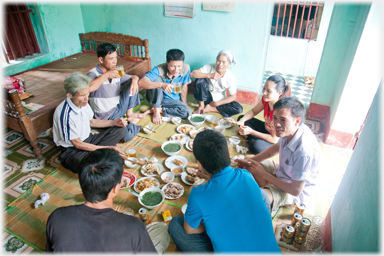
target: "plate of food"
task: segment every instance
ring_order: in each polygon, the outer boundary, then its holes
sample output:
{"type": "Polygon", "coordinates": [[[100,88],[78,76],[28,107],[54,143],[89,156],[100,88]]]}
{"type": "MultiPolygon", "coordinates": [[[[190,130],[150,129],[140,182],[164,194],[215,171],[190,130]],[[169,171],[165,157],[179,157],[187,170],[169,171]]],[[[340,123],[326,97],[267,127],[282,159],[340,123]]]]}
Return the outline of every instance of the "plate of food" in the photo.
{"type": "Polygon", "coordinates": [[[181,178],[184,183],[188,185],[199,185],[203,183],[206,180],[201,178],[196,175],[198,170],[198,169],[190,167],[187,167],[185,168],[186,172],[181,173],[181,178]]]}
{"type": "Polygon", "coordinates": [[[187,149],[191,151],[193,151],[193,145],[194,139],[190,139],[190,141],[189,142],[185,144],[187,149]]]}
{"type": "Polygon", "coordinates": [[[233,123],[236,121],[232,118],[224,118],[220,120],[218,124],[219,125],[220,125],[226,128],[229,128],[233,126],[233,123]]]}
{"type": "Polygon", "coordinates": [[[184,188],[181,184],[174,182],[172,182],[167,184],[162,187],[162,190],[164,194],[166,199],[176,199],[182,196],[184,192],[184,188]]]}
{"type": "Polygon", "coordinates": [[[156,176],[161,174],[163,170],[163,166],[161,164],[157,163],[153,164],[147,164],[142,166],[141,168],[141,172],[144,176],[151,177],[156,176]]]}
{"type": "Polygon", "coordinates": [[[187,166],[188,162],[188,161],[185,157],[181,156],[171,156],[173,157],[168,157],[165,161],[165,166],[169,168],[170,170],[177,167],[185,168],[187,166]]]}
{"type": "Polygon", "coordinates": [[[160,183],[159,182],[156,178],[152,177],[145,177],[140,179],[135,182],[134,189],[135,191],[139,193],[143,191],[144,189],[149,188],[158,188],[160,187],[160,183]]]}
{"type": "Polygon", "coordinates": [[[197,130],[200,131],[200,132],[206,130],[213,130],[213,128],[206,126],[207,127],[202,127],[197,130]]]}
{"type": "Polygon", "coordinates": [[[187,124],[183,124],[183,125],[178,126],[176,129],[178,133],[189,134],[189,133],[191,130],[195,130],[196,128],[192,125],[187,124]]]}
{"type": "Polygon", "coordinates": [[[182,144],[184,144],[188,143],[190,139],[188,135],[181,133],[182,134],[178,133],[173,135],[169,138],[169,141],[178,141],[182,144]]]}
{"type": "Polygon", "coordinates": [[[136,179],[136,176],[134,174],[127,172],[123,172],[123,182],[120,188],[121,189],[127,188],[131,186],[131,185],[135,183],[136,179]]]}

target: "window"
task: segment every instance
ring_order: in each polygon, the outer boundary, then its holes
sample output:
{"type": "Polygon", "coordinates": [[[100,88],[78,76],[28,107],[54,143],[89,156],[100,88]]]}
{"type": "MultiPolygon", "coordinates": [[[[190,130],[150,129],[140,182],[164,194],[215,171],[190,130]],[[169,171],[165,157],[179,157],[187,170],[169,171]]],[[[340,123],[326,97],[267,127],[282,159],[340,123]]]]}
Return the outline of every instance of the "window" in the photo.
{"type": "Polygon", "coordinates": [[[2,40],[3,52],[5,56],[6,61],[15,60],[19,58],[24,58],[25,56],[32,55],[35,53],[40,53],[40,50],[33,27],[31,22],[30,13],[32,10],[27,8],[26,4],[6,4],[4,9],[5,15],[5,31],[3,31],[4,35],[2,40]]]}
{"type": "Polygon", "coordinates": [[[303,39],[316,40],[322,14],[324,3],[314,2],[275,2],[272,20],[271,35],[285,37],[303,39]]]}

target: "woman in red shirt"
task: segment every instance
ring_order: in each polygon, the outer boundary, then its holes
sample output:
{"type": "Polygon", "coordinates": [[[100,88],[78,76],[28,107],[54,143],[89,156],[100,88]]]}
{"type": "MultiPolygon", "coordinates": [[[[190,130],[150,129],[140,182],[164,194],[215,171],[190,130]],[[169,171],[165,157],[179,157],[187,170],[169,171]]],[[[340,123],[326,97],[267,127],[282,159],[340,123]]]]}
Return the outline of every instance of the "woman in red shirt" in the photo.
{"type": "Polygon", "coordinates": [[[244,115],[239,116],[238,120],[235,124],[239,125],[239,129],[235,131],[239,133],[239,134],[247,137],[249,149],[252,154],[257,154],[263,151],[278,141],[274,128],[273,119],[273,105],[280,99],[287,96],[291,96],[291,90],[289,85],[281,75],[273,75],[268,78],[262,90],[263,95],[261,101],[254,107],[244,115]],[[265,122],[255,118],[254,117],[262,111],[263,109],[265,122]]]}

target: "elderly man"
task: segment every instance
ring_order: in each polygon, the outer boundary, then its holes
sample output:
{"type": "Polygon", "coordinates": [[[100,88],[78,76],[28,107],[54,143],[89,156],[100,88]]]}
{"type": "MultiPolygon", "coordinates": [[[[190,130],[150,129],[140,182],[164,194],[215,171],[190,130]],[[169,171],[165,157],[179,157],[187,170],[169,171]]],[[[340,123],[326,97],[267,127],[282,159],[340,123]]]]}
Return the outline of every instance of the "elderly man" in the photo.
{"type": "Polygon", "coordinates": [[[59,159],[64,167],[75,173],[79,172],[80,161],[91,151],[101,148],[110,148],[116,150],[124,158],[124,153],[116,144],[124,137],[125,133],[126,120],[119,118],[112,120],[100,120],[92,118],[94,114],[88,103],[89,89],[90,78],[78,72],[68,75],[64,82],[64,87],[67,98],[56,108],[53,119],[53,139],[56,145],[60,148],[61,152],[59,159]],[[91,127],[100,128],[108,128],[97,134],[91,134],[91,127]]]}
{"type": "Polygon", "coordinates": [[[302,203],[308,206],[311,202],[311,196],[316,185],[316,179],[319,172],[321,151],[318,141],[308,126],[302,123],[305,112],[304,106],[295,98],[291,97],[285,97],[276,102],[273,107],[274,110],[273,119],[277,137],[281,137],[278,142],[260,153],[245,160],[237,160],[239,164],[252,173],[259,186],[264,188],[271,202],[272,216],[277,211],[280,206],[289,205],[296,203],[302,203]],[[267,159],[279,153],[279,165],[274,161],[267,159]]]}
{"type": "Polygon", "coordinates": [[[209,179],[208,183],[193,188],[188,199],[188,206],[185,213],[185,219],[181,216],[175,216],[169,224],[169,231],[172,238],[181,252],[201,252],[232,253],[281,253],[276,241],[270,216],[268,198],[263,190],[261,190],[250,173],[244,169],[232,168],[226,138],[219,132],[212,130],[206,130],[197,134],[194,142],[193,151],[199,170],[196,175],[209,179]]]}
{"type": "Polygon", "coordinates": [[[139,78],[137,76],[125,74],[125,76],[120,77],[116,69],[117,61],[117,52],[115,46],[109,43],[102,43],[97,48],[97,53],[99,64],[88,72],[88,76],[92,78],[92,82],[90,84],[90,91],[89,102],[96,119],[107,120],[113,120],[122,117],[126,114],[127,116],[128,125],[125,127],[126,131],[123,141],[125,142],[131,140],[142,128],[136,124],[150,111],[147,111],[141,114],[137,113],[133,113],[133,108],[140,105],[140,101],[138,91],[138,82],[139,78]]]}
{"type": "Polygon", "coordinates": [[[117,252],[129,254],[142,253],[163,253],[168,246],[170,241],[165,223],[158,223],[153,226],[146,228],[144,224],[139,218],[121,213],[113,210],[113,200],[117,195],[122,184],[124,160],[117,152],[111,149],[98,149],[85,157],[80,164],[82,168],[79,174],[79,182],[86,201],[84,204],[68,206],[59,208],[52,212],[47,222],[46,231],[46,251],[60,253],[69,252],[73,252],[77,253],[82,252],[117,252]]]}
{"type": "Polygon", "coordinates": [[[187,102],[188,85],[191,81],[190,76],[190,68],[188,64],[184,63],[184,53],[178,49],[172,49],[166,52],[166,62],[155,67],[142,78],[139,81],[139,86],[143,88],[147,89],[146,97],[148,101],[153,107],[149,113],[153,113],[152,122],[155,124],[162,124],[161,112],[166,118],[168,115],[185,118],[192,114],[187,102]],[[181,86],[181,93],[174,88],[175,85],[181,86]]]}

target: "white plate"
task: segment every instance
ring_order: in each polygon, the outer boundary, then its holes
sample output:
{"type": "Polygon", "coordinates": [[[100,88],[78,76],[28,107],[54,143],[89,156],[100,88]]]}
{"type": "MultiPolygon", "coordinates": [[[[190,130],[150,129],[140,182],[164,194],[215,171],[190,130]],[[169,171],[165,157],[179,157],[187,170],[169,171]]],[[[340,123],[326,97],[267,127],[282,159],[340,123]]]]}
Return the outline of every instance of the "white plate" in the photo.
{"type": "Polygon", "coordinates": [[[230,128],[234,125],[229,124],[227,125],[224,124],[225,120],[225,119],[232,120],[234,122],[236,121],[232,118],[227,117],[229,118],[224,118],[219,121],[218,125],[220,125],[226,128],[230,128]]]}
{"type": "Polygon", "coordinates": [[[187,208],[187,204],[184,204],[181,209],[182,213],[185,214],[187,208]]]}
{"type": "Polygon", "coordinates": [[[213,128],[206,126],[208,127],[202,127],[198,129],[200,132],[206,130],[206,129],[213,130],[213,128]]]}
{"type": "Polygon", "coordinates": [[[156,181],[158,185],[157,186],[153,186],[150,188],[158,188],[160,187],[160,183],[156,178],[152,177],[145,177],[138,179],[134,184],[134,190],[139,193],[142,191],[137,191],[137,183],[142,180],[149,178],[156,181]]]}
{"type": "Polygon", "coordinates": [[[179,167],[184,168],[187,166],[188,162],[188,161],[185,157],[181,156],[179,156],[175,155],[177,156],[168,157],[165,161],[165,166],[171,170],[173,168],[179,167]],[[183,161],[183,165],[181,166],[179,166],[173,163],[173,160],[176,159],[183,161]]]}
{"type": "MultiPolygon", "coordinates": [[[[136,164],[132,165],[131,162],[130,162],[126,160],[124,162],[127,167],[130,168],[134,168],[138,165],[136,164]]],[[[132,157],[127,158],[130,160],[133,160],[137,162],[138,160],[139,159],[132,157]]]]}
{"type": "MultiPolygon", "coordinates": [[[[183,125],[178,126],[176,129],[178,133],[184,134],[186,133],[181,132],[180,129],[186,126],[191,127],[192,127],[192,130],[196,130],[195,126],[187,124],[183,124],[183,125]]],[[[189,135],[189,132],[188,133],[189,135]]]]}
{"type": "MultiPolygon", "coordinates": [[[[158,176],[158,175],[157,171],[156,174],[152,175],[150,175],[143,171],[143,167],[146,167],[147,165],[148,164],[144,165],[141,167],[141,172],[144,176],[151,177],[158,176]]],[[[163,171],[163,166],[161,164],[157,163],[154,164],[159,168],[160,173],[164,172],[163,171]]]]}
{"type": "Polygon", "coordinates": [[[167,199],[177,199],[181,197],[183,195],[184,191],[184,187],[180,184],[175,182],[170,182],[172,183],[165,184],[162,188],[163,193],[164,191],[164,197],[167,199]],[[165,189],[169,186],[171,185],[169,184],[177,184],[181,186],[182,188],[181,192],[180,193],[177,197],[173,198],[166,195],[165,194],[165,189]]]}
{"type": "Polygon", "coordinates": [[[208,114],[207,114],[203,115],[205,116],[207,122],[211,123],[212,119],[216,116],[208,114]]]}
{"type": "Polygon", "coordinates": [[[186,179],[187,173],[185,172],[184,171],[181,175],[181,179],[185,184],[190,185],[199,185],[203,183],[204,183],[205,179],[200,178],[200,181],[193,184],[188,182],[186,179]]]}
{"type": "Polygon", "coordinates": [[[170,136],[169,141],[176,141],[178,140],[172,140],[174,137],[179,136],[183,136],[185,138],[184,142],[179,141],[181,144],[185,144],[189,142],[190,138],[188,135],[182,133],[178,133],[176,134],[172,134],[174,135],[170,136]]]}
{"type": "Polygon", "coordinates": [[[185,145],[188,150],[193,152],[193,150],[194,149],[190,148],[189,143],[192,139],[193,140],[192,138],[189,142],[188,140],[188,144],[187,142],[185,145]]]}

